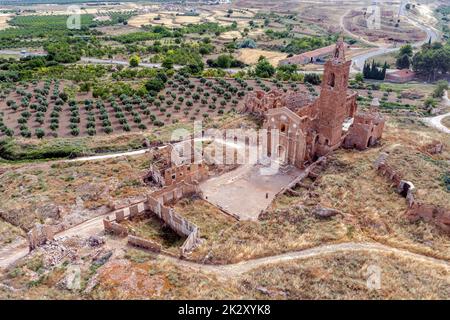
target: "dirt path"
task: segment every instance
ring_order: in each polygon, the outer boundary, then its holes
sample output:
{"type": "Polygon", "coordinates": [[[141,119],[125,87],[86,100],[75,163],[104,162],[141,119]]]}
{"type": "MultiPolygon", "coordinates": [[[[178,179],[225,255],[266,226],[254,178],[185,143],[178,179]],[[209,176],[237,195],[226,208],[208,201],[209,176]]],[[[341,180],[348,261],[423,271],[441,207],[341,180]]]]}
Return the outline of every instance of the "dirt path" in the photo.
{"type": "Polygon", "coordinates": [[[317,257],[320,257],[324,255],[342,252],[353,252],[358,251],[370,253],[391,253],[400,256],[428,263],[442,266],[446,268],[450,269],[450,261],[438,259],[410,252],[406,250],[391,247],[377,243],[363,243],[349,242],[347,243],[324,245],[299,251],[296,251],[278,255],[254,259],[233,264],[225,265],[208,265],[196,263],[165,256],[158,256],[158,260],[171,262],[184,267],[188,267],[197,270],[211,272],[224,277],[232,277],[241,275],[254,269],[262,266],[286,262],[294,260],[300,260],[317,257]]]}
{"type": "MultiPolygon", "coordinates": [[[[356,56],[352,58],[352,72],[360,72],[363,68],[365,61],[374,57],[398,51],[402,47],[389,47],[388,45],[384,46],[378,45],[378,48],[373,51],[356,56]]],[[[426,33],[428,35],[425,39],[412,44],[414,47],[418,48],[431,39],[432,42],[436,41],[440,39],[439,31],[432,27],[428,26],[417,20],[407,15],[403,15],[409,22],[426,33]]],[[[346,29],[344,21],[346,16],[352,10],[350,10],[340,17],[340,26],[344,32],[366,44],[373,46],[375,44],[363,38],[363,37],[353,33],[350,30],[346,29]]],[[[403,6],[407,5],[405,3],[403,6]]]]}
{"type": "MultiPolygon", "coordinates": [[[[423,121],[433,127],[445,133],[450,134],[450,129],[443,125],[442,122],[443,119],[450,116],[450,112],[447,113],[442,115],[426,118],[422,118],[423,121]]],[[[447,106],[450,106],[450,100],[448,96],[448,92],[446,90],[443,97],[443,99],[447,106]]]]}
{"type": "MultiPolygon", "coordinates": [[[[347,242],[347,243],[324,245],[308,249],[281,254],[267,257],[252,259],[234,264],[224,265],[209,265],[187,261],[163,255],[159,255],[157,259],[163,261],[169,261],[178,265],[191,268],[197,270],[212,272],[224,277],[237,276],[262,266],[296,260],[323,256],[323,255],[341,252],[359,251],[377,253],[390,253],[428,263],[439,265],[450,269],[450,262],[446,260],[438,259],[404,250],[391,247],[377,243],[365,243],[347,242]]],[[[91,219],[69,229],[57,234],[55,238],[78,235],[79,236],[88,236],[98,234],[103,231],[103,219],[109,214],[105,214],[91,219]]],[[[19,259],[25,257],[28,253],[28,247],[26,241],[20,241],[1,249],[0,250],[0,269],[5,268],[12,264],[19,259]]]]}
{"type": "MultiPolygon", "coordinates": [[[[209,265],[187,261],[163,255],[159,255],[156,259],[169,261],[179,265],[189,267],[194,269],[212,272],[224,276],[233,276],[242,274],[254,269],[265,265],[279,263],[294,260],[311,258],[339,252],[360,251],[378,253],[382,252],[387,253],[391,253],[408,258],[439,265],[450,268],[450,262],[446,260],[438,259],[404,250],[391,247],[377,243],[363,243],[350,242],[346,243],[325,245],[303,250],[290,252],[278,255],[248,260],[234,264],[224,265],[209,265]]],[[[56,234],[55,238],[59,238],[76,235],[86,237],[103,232],[103,220],[109,213],[93,218],[71,228],[56,234]]],[[[28,254],[28,248],[27,241],[19,241],[0,249],[0,269],[7,267],[28,254]]]]}
{"type": "MultiPolygon", "coordinates": [[[[78,236],[87,237],[98,234],[103,232],[103,219],[111,213],[109,213],[102,215],[98,216],[73,227],[56,234],[55,237],[56,239],[66,237],[78,235],[78,236]]],[[[26,256],[29,252],[28,244],[27,240],[23,239],[5,247],[0,249],[0,269],[5,268],[12,264],[16,261],[26,256]]]]}

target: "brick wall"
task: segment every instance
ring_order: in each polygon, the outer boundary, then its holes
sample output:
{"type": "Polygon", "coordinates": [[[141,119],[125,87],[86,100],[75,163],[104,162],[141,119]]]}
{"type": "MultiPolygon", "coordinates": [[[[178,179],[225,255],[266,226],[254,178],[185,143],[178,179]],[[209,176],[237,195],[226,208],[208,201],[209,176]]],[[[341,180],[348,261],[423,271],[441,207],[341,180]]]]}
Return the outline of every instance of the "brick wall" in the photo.
{"type": "Polygon", "coordinates": [[[381,153],[378,159],[375,161],[374,166],[381,175],[387,177],[394,185],[399,193],[403,195],[406,198],[408,206],[407,215],[407,219],[412,222],[422,219],[427,222],[431,222],[446,233],[450,234],[450,209],[432,204],[427,204],[416,201],[414,194],[414,185],[410,182],[402,179],[402,175],[391,167],[387,162],[388,155],[385,153],[381,153]]]}
{"type": "MultiPolygon", "coordinates": [[[[112,212],[111,220],[107,218],[103,220],[105,231],[113,233],[117,235],[126,236],[128,233],[126,227],[119,225],[121,221],[143,215],[147,213],[152,213],[157,216],[175,232],[181,236],[188,237],[180,249],[182,256],[193,249],[200,243],[200,233],[198,227],[178,213],[171,207],[167,204],[175,202],[187,196],[197,193],[198,189],[197,185],[190,184],[182,181],[180,182],[163,188],[148,195],[146,201],[140,202],[124,208],[112,212]]],[[[133,245],[149,249],[156,252],[162,251],[159,244],[159,250],[153,241],[129,235],[128,242],[133,245]]]]}
{"type": "Polygon", "coordinates": [[[151,240],[138,237],[133,235],[129,235],[128,238],[128,243],[131,245],[143,248],[157,253],[161,252],[161,245],[151,240]]]}

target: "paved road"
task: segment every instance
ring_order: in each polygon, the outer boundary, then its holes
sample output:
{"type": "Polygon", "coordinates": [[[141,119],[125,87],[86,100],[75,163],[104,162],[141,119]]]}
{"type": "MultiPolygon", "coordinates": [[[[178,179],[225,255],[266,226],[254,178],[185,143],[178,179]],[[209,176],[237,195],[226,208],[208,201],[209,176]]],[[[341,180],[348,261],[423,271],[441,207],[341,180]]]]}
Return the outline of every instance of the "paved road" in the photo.
{"type": "MultiPolygon", "coordinates": [[[[111,64],[129,66],[129,61],[110,59],[102,59],[86,57],[81,57],[80,61],[82,62],[94,64],[111,64]]],[[[149,68],[156,68],[158,69],[162,68],[161,63],[147,63],[141,62],[138,66],[149,68]]],[[[178,65],[174,65],[174,69],[179,69],[183,66],[178,65]]]]}
{"type": "Polygon", "coordinates": [[[20,57],[35,56],[45,56],[48,54],[44,52],[21,52],[21,50],[18,50],[6,49],[4,50],[0,50],[0,54],[7,55],[15,55],[20,57]]]}

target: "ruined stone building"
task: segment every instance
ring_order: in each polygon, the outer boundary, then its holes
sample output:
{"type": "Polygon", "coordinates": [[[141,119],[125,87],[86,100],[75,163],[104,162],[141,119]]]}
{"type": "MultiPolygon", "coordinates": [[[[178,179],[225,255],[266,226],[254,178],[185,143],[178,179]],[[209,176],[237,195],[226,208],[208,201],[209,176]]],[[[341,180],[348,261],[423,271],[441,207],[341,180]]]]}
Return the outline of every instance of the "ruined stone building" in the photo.
{"type": "Polygon", "coordinates": [[[357,112],[349,129],[349,132],[344,142],[344,147],[349,148],[354,148],[359,150],[363,150],[375,144],[381,138],[385,121],[383,116],[378,111],[379,103],[377,98],[373,99],[369,112],[357,112]]]}
{"type": "MultiPolygon", "coordinates": [[[[151,154],[151,164],[147,175],[143,177],[145,183],[154,183],[161,187],[173,185],[183,181],[187,183],[192,183],[199,182],[207,178],[209,174],[207,165],[202,162],[199,163],[195,162],[193,158],[194,152],[189,153],[189,157],[185,158],[181,157],[179,150],[174,150],[174,145],[167,145],[164,149],[156,150],[151,154]]],[[[191,141],[186,144],[190,147],[191,141]]],[[[186,147],[184,144],[182,147],[186,147]]]]}
{"type": "Polygon", "coordinates": [[[326,62],[323,77],[320,96],[314,101],[308,93],[288,93],[284,94],[274,90],[268,93],[258,92],[252,94],[246,99],[243,111],[263,115],[265,119],[262,127],[268,130],[268,144],[269,156],[275,157],[286,163],[300,167],[342,146],[353,147],[361,150],[375,144],[381,137],[384,125],[384,119],[374,106],[367,112],[357,112],[357,92],[348,92],[348,85],[351,61],[345,60],[344,43],[341,38],[337,43],[331,59],[326,62]],[[274,134],[279,134],[276,140],[274,134]]]}

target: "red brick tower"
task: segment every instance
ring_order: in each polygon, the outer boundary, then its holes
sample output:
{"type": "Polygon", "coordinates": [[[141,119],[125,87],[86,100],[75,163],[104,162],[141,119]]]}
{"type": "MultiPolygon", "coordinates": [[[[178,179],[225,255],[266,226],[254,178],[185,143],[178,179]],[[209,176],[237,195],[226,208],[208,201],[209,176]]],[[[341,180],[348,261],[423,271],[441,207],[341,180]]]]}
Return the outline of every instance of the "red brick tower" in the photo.
{"type": "Polygon", "coordinates": [[[342,37],[338,41],[332,58],[326,62],[324,70],[322,85],[320,96],[316,102],[317,114],[317,119],[315,126],[318,136],[316,152],[319,157],[339,147],[342,142],[342,127],[344,120],[348,117],[346,105],[347,99],[347,91],[351,61],[345,61],[344,44],[342,37]]]}

